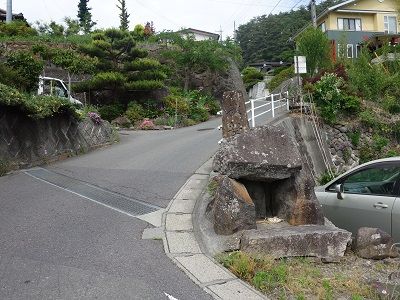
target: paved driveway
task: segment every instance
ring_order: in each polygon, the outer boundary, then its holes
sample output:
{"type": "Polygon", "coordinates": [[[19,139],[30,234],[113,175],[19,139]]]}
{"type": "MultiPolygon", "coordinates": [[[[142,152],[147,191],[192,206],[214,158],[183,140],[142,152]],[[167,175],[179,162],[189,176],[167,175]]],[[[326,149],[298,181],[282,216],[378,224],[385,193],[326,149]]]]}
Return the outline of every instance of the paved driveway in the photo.
{"type": "MultiPolygon", "coordinates": [[[[166,293],[178,299],[211,299],[165,256],[161,240],[141,240],[143,229],[154,227],[143,221],[99,204],[77,194],[40,180],[22,172],[0,178],[0,299],[167,299],[166,293]]],[[[65,175],[81,182],[120,194],[127,198],[164,208],[190,175],[216,151],[221,134],[215,129],[220,123],[220,118],[196,126],[172,131],[152,132],[128,132],[121,134],[121,143],[46,167],[48,171],[65,175]]]]}

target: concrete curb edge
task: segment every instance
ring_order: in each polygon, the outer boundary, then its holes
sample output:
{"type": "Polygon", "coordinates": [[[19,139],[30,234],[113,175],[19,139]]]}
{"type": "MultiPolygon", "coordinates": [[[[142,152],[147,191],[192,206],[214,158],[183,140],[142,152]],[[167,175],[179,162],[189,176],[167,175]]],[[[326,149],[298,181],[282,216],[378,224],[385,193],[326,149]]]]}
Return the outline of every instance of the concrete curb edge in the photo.
{"type": "Polygon", "coordinates": [[[215,261],[213,257],[203,252],[201,242],[195,233],[193,221],[198,220],[194,216],[198,202],[206,191],[211,170],[212,157],[200,167],[186,182],[176,194],[170,202],[162,216],[163,240],[164,250],[168,257],[180,268],[187,274],[190,279],[215,299],[232,300],[250,299],[258,300],[267,298],[248,284],[237,278],[237,277],[215,261]]]}

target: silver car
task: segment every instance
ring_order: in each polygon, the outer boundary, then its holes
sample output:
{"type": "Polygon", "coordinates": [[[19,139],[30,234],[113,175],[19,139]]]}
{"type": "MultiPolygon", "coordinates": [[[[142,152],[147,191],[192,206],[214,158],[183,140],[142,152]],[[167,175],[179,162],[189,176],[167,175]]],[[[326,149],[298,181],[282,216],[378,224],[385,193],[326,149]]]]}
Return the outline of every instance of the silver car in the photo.
{"type": "Polygon", "coordinates": [[[357,167],[339,176],[324,186],[320,186],[315,188],[316,195],[323,208],[325,216],[333,222],[336,226],[351,231],[354,235],[360,227],[373,227],[379,228],[392,235],[396,242],[400,242],[400,157],[389,158],[372,161],[357,167]]]}

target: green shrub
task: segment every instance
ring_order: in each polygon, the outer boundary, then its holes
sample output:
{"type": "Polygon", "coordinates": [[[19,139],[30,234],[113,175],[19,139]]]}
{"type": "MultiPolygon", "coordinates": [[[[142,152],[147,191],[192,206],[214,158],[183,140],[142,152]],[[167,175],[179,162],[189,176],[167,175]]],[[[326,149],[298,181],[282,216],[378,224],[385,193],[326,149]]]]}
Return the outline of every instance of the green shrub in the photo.
{"type": "Polygon", "coordinates": [[[400,156],[400,153],[398,149],[390,149],[386,152],[385,157],[393,157],[400,156]]]}
{"type": "Polygon", "coordinates": [[[19,88],[20,90],[29,92],[36,91],[38,87],[38,78],[41,73],[43,69],[44,63],[40,60],[33,56],[32,52],[24,51],[16,51],[8,56],[6,61],[6,65],[14,70],[19,76],[21,80],[19,83],[19,88]]]}
{"type": "Polygon", "coordinates": [[[4,106],[11,106],[24,107],[25,105],[26,100],[26,96],[20,92],[16,89],[3,84],[0,84],[0,104],[4,106]]]}
{"type": "Polygon", "coordinates": [[[361,100],[359,97],[351,95],[344,95],[341,102],[341,111],[346,113],[349,114],[353,114],[351,115],[357,114],[361,109],[361,100]]]}
{"type": "MultiPolygon", "coordinates": [[[[121,87],[125,84],[126,80],[125,76],[122,74],[118,72],[102,72],[93,76],[87,83],[90,90],[101,90],[105,88],[103,87],[107,87],[113,89],[121,87]]],[[[82,86],[84,86],[84,83],[82,83],[82,86]]]]}
{"type": "Polygon", "coordinates": [[[28,116],[37,119],[41,119],[53,116],[56,114],[65,113],[71,113],[74,117],[79,117],[78,113],[73,105],[68,99],[52,96],[41,96],[27,95],[26,98],[26,102],[25,106],[26,106],[29,113],[28,116]]]}
{"type": "Polygon", "coordinates": [[[188,117],[193,120],[199,122],[204,122],[208,120],[209,119],[209,115],[207,110],[202,106],[194,106],[192,107],[191,108],[188,117]]]}
{"type": "Polygon", "coordinates": [[[361,135],[360,131],[358,130],[356,130],[352,132],[348,132],[347,134],[350,139],[352,143],[355,147],[358,147],[360,141],[361,135]]]}
{"type": "Polygon", "coordinates": [[[335,124],[338,114],[342,110],[343,96],[341,89],[344,81],[335,74],[331,73],[327,73],[313,86],[315,87],[314,98],[320,112],[320,114],[323,120],[330,124],[335,124]]]}
{"type": "Polygon", "coordinates": [[[129,71],[141,71],[158,69],[161,65],[159,61],[154,59],[148,58],[140,58],[142,59],[137,59],[130,63],[125,66],[125,69],[129,71]]]}
{"type": "Polygon", "coordinates": [[[381,135],[375,134],[372,139],[373,145],[372,145],[374,150],[379,153],[389,144],[389,140],[381,135]]]}
{"type": "Polygon", "coordinates": [[[106,105],[99,107],[98,111],[99,111],[101,118],[110,122],[117,118],[118,117],[124,114],[124,106],[121,104],[109,104],[111,105],[106,105]]]}
{"type": "Polygon", "coordinates": [[[159,117],[163,112],[162,107],[162,103],[161,103],[156,100],[151,99],[147,99],[147,100],[141,102],[144,109],[144,117],[146,118],[153,119],[159,117]]]}
{"type": "Polygon", "coordinates": [[[360,164],[362,164],[370,161],[376,159],[376,153],[375,153],[370,145],[363,145],[362,147],[361,145],[359,152],[359,156],[360,164]]]}
{"type": "Polygon", "coordinates": [[[385,110],[393,114],[395,114],[400,113],[400,104],[396,97],[392,96],[391,96],[387,94],[383,99],[382,105],[385,110]]]}
{"type": "Polygon", "coordinates": [[[277,88],[285,81],[293,77],[294,77],[294,67],[290,67],[283,69],[280,73],[274,76],[270,82],[269,81],[268,87],[271,92],[275,90],[277,88]]]}
{"type": "Polygon", "coordinates": [[[143,107],[139,104],[135,102],[131,102],[128,104],[128,108],[126,112],[125,113],[126,116],[132,123],[133,124],[143,119],[145,114],[143,107]]]}
{"type": "Polygon", "coordinates": [[[359,114],[361,123],[366,126],[371,127],[375,127],[377,124],[377,122],[375,118],[374,112],[371,110],[365,110],[359,114]]]}
{"type": "Polygon", "coordinates": [[[22,37],[37,36],[37,31],[33,28],[29,26],[26,22],[17,20],[18,21],[13,21],[9,23],[1,22],[0,23],[0,36],[3,37],[13,37],[15,36],[22,37]]]}
{"type": "Polygon", "coordinates": [[[256,68],[252,67],[246,67],[246,68],[242,70],[242,78],[245,86],[248,91],[252,86],[253,86],[259,82],[263,81],[265,75],[256,68]]]}
{"type": "Polygon", "coordinates": [[[17,71],[6,65],[1,63],[0,66],[0,83],[10,86],[14,88],[19,89],[23,86],[27,86],[28,84],[27,80],[22,77],[17,71]]]}
{"type": "Polygon", "coordinates": [[[349,82],[350,88],[355,90],[358,93],[363,96],[363,98],[373,101],[377,101],[380,97],[384,91],[388,83],[388,76],[382,66],[378,65],[372,65],[370,62],[371,58],[369,54],[363,51],[359,58],[354,61],[350,66],[348,73],[349,77],[349,82]]]}
{"type": "Polygon", "coordinates": [[[137,91],[145,91],[161,89],[164,87],[164,83],[160,80],[139,80],[137,81],[129,82],[125,84],[125,88],[128,90],[137,91]]]}
{"type": "Polygon", "coordinates": [[[77,118],[80,118],[74,106],[71,102],[66,99],[58,97],[48,96],[40,96],[30,95],[24,94],[15,89],[0,83],[0,106],[10,107],[14,107],[20,110],[24,114],[32,118],[37,119],[41,119],[53,116],[53,115],[63,113],[68,113],[77,118]]]}
{"type": "Polygon", "coordinates": [[[177,95],[171,94],[166,97],[163,100],[166,112],[170,115],[175,115],[175,110],[177,110],[177,114],[186,116],[189,113],[190,109],[189,103],[186,98],[180,95],[177,95]]]}

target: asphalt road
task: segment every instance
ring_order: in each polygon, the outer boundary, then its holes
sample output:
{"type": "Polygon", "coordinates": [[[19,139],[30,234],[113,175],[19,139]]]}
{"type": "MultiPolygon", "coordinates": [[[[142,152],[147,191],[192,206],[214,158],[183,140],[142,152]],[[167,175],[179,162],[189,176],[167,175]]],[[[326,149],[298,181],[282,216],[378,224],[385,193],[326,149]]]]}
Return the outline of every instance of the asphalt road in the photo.
{"type": "MultiPolygon", "coordinates": [[[[19,172],[0,178],[0,299],[168,299],[166,293],[178,299],[211,299],[208,295],[188,278],[164,253],[162,242],[158,240],[141,240],[143,229],[154,227],[143,221],[111,209],[27,175],[23,172],[19,172]]],[[[171,131],[139,132],[122,132],[121,143],[45,167],[50,171],[59,173],[135,199],[165,208],[174,195],[185,182],[216,150],[221,134],[216,128],[220,123],[220,118],[195,126],[171,131]]]]}

